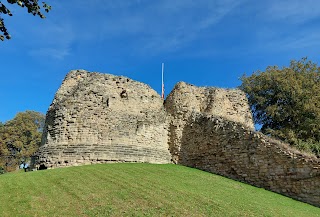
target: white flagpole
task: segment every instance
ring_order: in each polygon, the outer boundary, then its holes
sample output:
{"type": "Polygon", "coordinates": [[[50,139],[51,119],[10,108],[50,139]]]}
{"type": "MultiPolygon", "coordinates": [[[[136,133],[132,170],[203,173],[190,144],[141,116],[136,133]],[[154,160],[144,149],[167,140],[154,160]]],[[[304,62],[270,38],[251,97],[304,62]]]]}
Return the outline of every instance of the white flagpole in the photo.
{"type": "Polygon", "coordinates": [[[161,94],[163,100],[164,98],[164,63],[162,63],[162,96],[161,94]]]}

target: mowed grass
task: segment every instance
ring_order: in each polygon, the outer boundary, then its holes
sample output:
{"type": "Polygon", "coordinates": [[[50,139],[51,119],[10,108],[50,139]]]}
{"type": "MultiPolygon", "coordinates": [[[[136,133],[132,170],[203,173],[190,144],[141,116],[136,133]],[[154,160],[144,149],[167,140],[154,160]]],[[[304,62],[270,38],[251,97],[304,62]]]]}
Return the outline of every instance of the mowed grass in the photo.
{"type": "Polygon", "coordinates": [[[186,167],[175,165],[129,164],[110,164],[74,167],[34,172],[6,174],[0,176],[0,217],[11,216],[292,216],[306,217],[320,216],[320,209],[271,192],[212,174],[186,167]]]}

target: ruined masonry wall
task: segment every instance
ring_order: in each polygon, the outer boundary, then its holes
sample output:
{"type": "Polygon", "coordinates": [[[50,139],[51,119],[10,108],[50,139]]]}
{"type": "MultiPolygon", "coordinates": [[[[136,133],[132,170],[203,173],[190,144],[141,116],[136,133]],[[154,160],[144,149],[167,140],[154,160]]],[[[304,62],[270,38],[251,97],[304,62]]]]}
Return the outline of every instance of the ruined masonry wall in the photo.
{"type": "Polygon", "coordinates": [[[221,175],[273,191],[320,207],[320,160],[313,156],[309,156],[288,147],[289,146],[255,131],[251,114],[245,94],[241,90],[198,87],[182,82],[177,84],[166,100],[165,107],[170,117],[169,130],[169,145],[173,160],[176,163],[221,175]]]}
{"type": "Polygon", "coordinates": [[[193,114],[187,121],[182,133],[180,159],[179,163],[183,165],[196,168],[228,177],[233,179],[238,180],[282,194],[314,205],[320,207],[320,160],[313,156],[309,156],[294,150],[290,149],[288,145],[283,144],[260,133],[252,131],[241,124],[229,121],[219,117],[212,116],[208,116],[201,114],[193,114]]]}
{"type": "Polygon", "coordinates": [[[183,130],[186,123],[190,116],[194,113],[200,113],[208,115],[212,115],[242,124],[249,129],[254,130],[254,125],[252,116],[245,93],[238,89],[226,89],[211,87],[199,87],[183,82],[179,82],[168,96],[165,103],[166,110],[170,116],[169,133],[169,141],[168,141],[173,160],[175,163],[179,163],[180,148],[183,130]]]}
{"type": "Polygon", "coordinates": [[[147,85],[130,79],[125,77],[96,73],[90,73],[83,70],[76,70],[69,73],[66,77],[57,93],[47,113],[46,118],[45,130],[42,141],[42,145],[38,154],[40,162],[48,168],[113,161],[118,162],[128,161],[133,162],[169,163],[171,158],[167,145],[168,136],[167,129],[166,115],[163,105],[163,101],[157,93],[147,85]]]}
{"type": "Polygon", "coordinates": [[[320,207],[320,160],[291,149],[286,145],[254,131],[253,121],[247,99],[244,93],[240,90],[202,87],[198,87],[182,82],[178,83],[164,102],[158,94],[148,86],[144,84],[125,77],[106,74],[92,73],[82,70],[70,71],[63,82],[47,112],[42,142],[36,163],[50,168],[107,162],[134,162],[167,163],[172,162],[218,174],[271,190],[320,207]]]}

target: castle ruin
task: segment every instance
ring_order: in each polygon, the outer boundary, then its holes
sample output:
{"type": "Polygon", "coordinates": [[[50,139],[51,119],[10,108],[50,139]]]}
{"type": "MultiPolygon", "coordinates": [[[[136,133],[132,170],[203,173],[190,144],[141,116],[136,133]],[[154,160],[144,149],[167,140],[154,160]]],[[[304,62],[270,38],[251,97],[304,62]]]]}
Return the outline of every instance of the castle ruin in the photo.
{"type": "Polygon", "coordinates": [[[270,190],[320,207],[320,160],[315,157],[292,149],[287,145],[255,131],[251,113],[245,94],[241,91],[236,89],[225,89],[209,87],[198,87],[181,82],[176,85],[165,101],[152,89],[147,85],[125,77],[107,74],[93,73],[82,70],[75,70],[68,73],[47,112],[42,144],[38,153],[37,164],[50,168],[112,162],[176,163],[214,173],[270,190]]]}

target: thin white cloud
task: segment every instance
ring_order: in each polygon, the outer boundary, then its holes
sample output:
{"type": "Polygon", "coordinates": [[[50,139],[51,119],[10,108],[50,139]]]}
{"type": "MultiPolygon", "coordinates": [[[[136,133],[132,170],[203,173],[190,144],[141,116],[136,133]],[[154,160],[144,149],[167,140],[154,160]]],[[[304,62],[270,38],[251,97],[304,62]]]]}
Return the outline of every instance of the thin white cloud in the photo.
{"type": "Polygon", "coordinates": [[[145,55],[176,51],[201,38],[205,31],[210,30],[214,30],[216,24],[220,22],[239,5],[245,1],[229,0],[219,0],[215,1],[207,0],[166,0],[156,1],[142,0],[122,1],[124,0],[112,1],[99,0],[83,1],[71,0],[63,3],[59,2],[52,2],[53,9],[48,15],[44,23],[40,28],[30,29],[25,29],[31,34],[27,34],[32,44],[29,54],[33,56],[42,55],[56,59],[63,59],[72,54],[72,44],[105,44],[118,45],[122,38],[126,43],[126,49],[135,54],[145,55]]]}
{"type": "Polygon", "coordinates": [[[100,11],[104,10],[105,11],[119,9],[128,8],[135,5],[143,3],[149,2],[149,0],[110,0],[107,1],[103,0],[90,0],[90,2],[86,1],[83,1],[71,0],[69,4],[75,7],[75,9],[80,10],[86,9],[88,11],[92,10],[93,11],[100,11]]]}
{"type": "Polygon", "coordinates": [[[270,51],[288,51],[301,50],[305,49],[306,52],[310,52],[312,50],[319,50],[317,49],[320,45],[320,41],[319,40],[320,36],[320,32],[310,32],[307,34],[298,34],[285,37],[281,38],[276,38],[270,41],[264,45],[265,48],[270,51]]]}
{"type": "Polygon", "coordinates": [[[303,23],[309,20],[316,18],[320,16],[320,1],[318,0],[303,0],[305,1],[297,0],[273,0],[270,5],[268,5],[266,12],[266,17],[271,20],[276,21],[282,21],[290,23],[303,23]]]}
{"type": "MultiPolygon", "coordinates": [[[[92,35],[99,35],[99,38],[107,41],[119,37],[132,37],[133,41],[132,46],[143,54],[152,52],[155,53],[166,51],[175,51],[201,36],[202,31],[212,28],[224,18],[230,12],[241,3],[241,1],[231,0],[224,0],[214,1],[204,0],[200,1],[188,0],[164,0],[160,1],[153,1],[151,5],[146,0],[141,8],[141,1],[135,1],[135,4],[130,4],[125,7],[113,7],[114,11],[110,10],[109,13],[113,16],[105,16],[103,20],[99,20],[101,23],[92,28],[92,35]]],[[[109,14],[105,10],[104,13],[109,14]]]]}
{"type": "Polygon", "coordinates": [[[29,52],[29,55],[36,57],[40,57],[42,58],[44,57],[57,60],[62,60],[66,57],[70,55],[70,51],[69,48],[62,48],[58,49],[56,48],[49,47],[45,48],[40,48],[34,49],[29,52]]]}
{"type": "Polygon", "coordinates": [[[318,30],[311,28],[307,30],[304,25],[305,22],[318,18],[320,12],[316,9],[320,7],[320,0],[306,0],[302,2],[298,0],[271,0],[262,3],[232,0],[161,0],[157,1],[143,0],[133,0],[129,1],[121,0],[95,0],[87,1],[69,0],[62,2],[54,2],[52,14],[48,15],[44,25],[40,28],[28,30],[31,34],[30,39],[37,38],[32,44],[29,54],[33,56],[40,55],[62,60],[73,54],[73,46],[82,47],[98,46],[97,49],[104,47],[122,55],[134,55],[147,56],[180,51],[194,43],[203,40],[214,39],[211,45],[206,47],[201,42],[202,50],[196,51],[204,54],[227,52],[219,45],[219,40],[231,40],[232,47],[227,48],[228,52],[236,52],[246,46],[245,50],[252,49],[271,50],[279,48],[288,50],[300,47],[307,47],[319,45],[317,38],[320,34],[318,30]],[[245,30],[250,32],[250,39],[239,39],[242,43],[235,43],[237,37],[243,33],[241,28],[231,25],[250,26],[245,30]],[[220,24],[229,18],[234,20],[234,24],[229,23],[230,27],[221,28],[220,24]],[[290,34],[290,32],[298,32],[298,28],[302,34],[290,34]],[[241,18],[243,23],[237,22],[241,18]]]}
{"type": "Polygon", "coordinates": [[[44,57],[53,59],[58,60],[62,60],[69,56],[71,52],[71,44],[75,41],[75,37],[72,26],[65,23],[61,23],[55,24],[49,21],[50,23],[45,25],[44,27],[40,29],[38,28],[33,30],[33,35],[37,36],[37,40],[33,42],[32,48],[29,50],[29,55],[36,57],[44,57]]]}
{"type": "Polygon", "coordinates": [[[274,53],[301,53],[302,56],[306,56],[311,52],[313,53],[320,44],[318,39],[320,35],[320,29],[315,25],[317,19],[320,19],[320,11],[316,9],[320,8],[320,1],[316,0],[306,0],[302,1],[298,0],[272,0],[249,5],[251,7],[246,6],[246,13],[250,16],[255,18],[251,22],[250,30],[249,28],[251,41],[246,45],[248,52],[252,54],[257,53],[262,54],[263,52],[274,53]]]}
{"type": "Polygon", "coordinates": [[[43,57],[59,60],[63,59],[70,55],[72,45],[75,40],[74,30],[71,24],[70,20],[68,20],[63,12],[61,5],[53,5],[53,10],[48,14],[46,19],[40,19],[39,17],[35,17],[27,13],[25,8],[16,7],[12,7],[13,17],[6,17],[6,23],[9,30],[12,35],[12,40],[3,42],[5,43],[4,49],[9,52],[13,53],[17,52],[24,53],[36,58],[43,57]]]}
{"type": "Polygon", "coordinates": [[[14,11],[13,19],[7,19],[9,28],[12,33],[12,39],[9,43],[15,44],[16,52],[18,52],[18,48],[33,57],[39,58],[43,57],[58,60],[62,60],[71,54],[72,44],[76,41],[74,29],[72,25],[72,21],[64,18],[67,18],[62,9],[58,3],[57,5],[53,5],[53,10],[48,14],[46,19],[40,19],[39,17],[35,17],[29,14],[24,10],[20,9],[14,11]]]}

